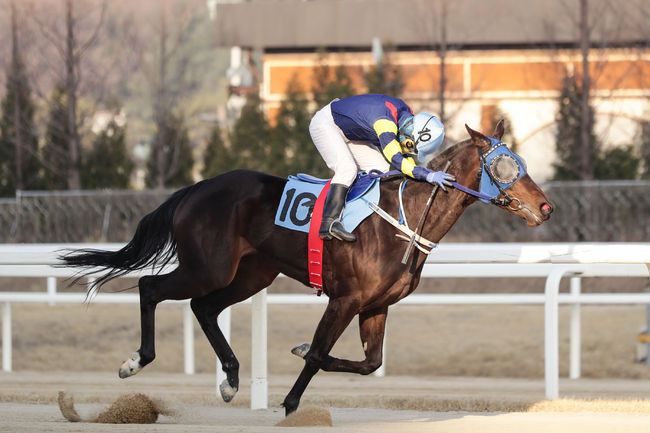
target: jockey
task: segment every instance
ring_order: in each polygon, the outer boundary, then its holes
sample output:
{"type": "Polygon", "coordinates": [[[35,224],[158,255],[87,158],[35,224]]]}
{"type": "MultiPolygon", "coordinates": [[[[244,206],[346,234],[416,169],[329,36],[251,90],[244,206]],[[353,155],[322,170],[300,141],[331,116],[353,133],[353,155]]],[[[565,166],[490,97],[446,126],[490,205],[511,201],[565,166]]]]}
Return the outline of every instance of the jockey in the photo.
{"type": "Polygon", "coordinates": [[[444,128],[440,120],[430,114],[422,112],[415,115],[403,100],[380,94],[363,94],[335,100],[317,112],[312,119],[309,127],[311,138],[327,165],[334,173],[324,206],[322,223],[319,232],[321,238],[327,240],[334,238],[351,242],[356,240],[356,236],[346,231],[339,219],[343,209],[348,189],[355,179],[359,170],[368,172],[374,169],[387,172],[391,164],[406,175],[415,179],[437,184],[443,188],[455,179],[450,175],[442,171],[435,172],[423,166],[415,165],[414,156],[422,163],[440,146],[444,138],[444,128]]]}

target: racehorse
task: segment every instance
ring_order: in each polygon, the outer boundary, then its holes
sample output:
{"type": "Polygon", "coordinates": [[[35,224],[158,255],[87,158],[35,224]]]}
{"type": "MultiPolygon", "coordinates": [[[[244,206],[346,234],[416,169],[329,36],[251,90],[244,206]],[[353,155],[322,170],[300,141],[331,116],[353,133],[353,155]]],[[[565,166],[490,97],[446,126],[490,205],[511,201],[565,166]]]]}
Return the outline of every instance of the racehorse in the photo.
{"type": "MultiPolygon", "coordinates": [[[[239,363],[218,326],[217,317],[227,307],[248,298],[268,286],[281,273],[305,284],[309,284],[307,261],[308,238],[306,234],[274,225],[274,217],[287,179],[252,171],[235,170],[181,189],[140,221],[132,240],[119,251],[85,250],[72,251],[62,257],[63,266],[87,267],[86,275],[95,273],[98,267],[104,272],[96,281],[96,289],[111,279],[148,266],[166,264],[176,255],[179,266],[168,274],[143,276],[139,281],[141,317],[141,347],[120,366],[119,375],[124,378],[135,374],[155,358],[154,335],[154,314],[157,303],[170,299],[178,300],[191,298],[191,307],[222,365],[227,377],[220,387],[223,399],[228,403],[237,392],[239,363]]],[[[369,374],[381,365],[384,330],[389,306],[415,291],[427,255],[415,248],[403,266],[398,257],[406,244],[393,227],[376,214],[372,214],[355,231],[357,242],[328,241],[324,243],[322,277],[329,300],[310,345],[296,347],[293,352],[304,358],[305,364],[297,380],[283,402],[287,415],[296,410],[302,395],[311,379],[319,370],[369,374]],[[359,318],[360,337],[366,357],[361,362],[335,358],[328,353],[356,314],[359,318]]],[[[434,187],[426,182],[409,181],[403,188],[403,212],[409,221],[417,221],[419,216],[424,216],[420,236],[438,243],[469,205],[486,194],[470,194],[480,187],[480,174],[486,170],[491,182],[500,176],[495,169],[486,165],[486,156],[497,145],[502,146],[503,124],[499,121],[492,138],[466,127],[471,138],[445,150],[428,164],[429,168],[440,171],[448,161],[448,173],[455,175],[459,186],[439,193],[427,213],[423,212],[423,205],[434,187]]],[[[523,173],[519,173],[511,185],[499,186],[498,195],[488,200],[506,211],[520,216],[532,227],[548,219],[553,209],[550,200],[525,172],[525,164],[523,173]]],[[[400,212],[399,183],[395,181],[382,181],[379,207],[392,216],[400,212]]]]}

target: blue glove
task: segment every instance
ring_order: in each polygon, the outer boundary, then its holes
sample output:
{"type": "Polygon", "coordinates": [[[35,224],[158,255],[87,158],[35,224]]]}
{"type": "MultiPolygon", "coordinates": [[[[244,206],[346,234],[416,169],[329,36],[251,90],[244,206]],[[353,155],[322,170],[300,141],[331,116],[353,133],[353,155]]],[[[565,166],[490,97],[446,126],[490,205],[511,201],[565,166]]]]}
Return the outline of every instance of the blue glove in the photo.
{"type": "Polygon", "coordinates": [[[437,172],[430,171],[426,176],[426,182],[433,184],[438,184],[445,192],[446,190],[445,186],[451,186],[451,182],[456,180],[454,176],[447,173],[443,171],[435,171],[437,172]]]}

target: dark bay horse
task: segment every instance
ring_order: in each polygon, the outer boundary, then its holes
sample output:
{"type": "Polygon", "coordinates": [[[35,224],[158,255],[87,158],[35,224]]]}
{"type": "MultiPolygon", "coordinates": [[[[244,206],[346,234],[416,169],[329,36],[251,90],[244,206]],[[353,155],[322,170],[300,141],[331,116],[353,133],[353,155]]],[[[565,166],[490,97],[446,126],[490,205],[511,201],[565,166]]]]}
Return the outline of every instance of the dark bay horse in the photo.
{"type": "MultiPolygon", "coordinates": [[[[62,257],[64,266],[88,267],[87,276],[99,267],[104,273],[97,280],[97,288],[113,278],[155,264],[165,263],[177,255],[178,267],[168,274],[143,276],[139,281],[141,316],[141,347],[121,365],[119,373],[122,378],[135,374],[155,358],[154,337],[154,314],[157,303],[170,299],[178,300],[191,298],[191,308],[220,360],[228,377],[220,387],[224,401],[230,401],[237,391],[239,363],[217,324],[217,316],[227,307],[248,298],[269,285],[280,272],[308,286],[307,255],[307,234],[276,226],[273,220],[287,179],[251,171],[235,170],[179,190],[158,208],[141,220],[132,240],[119,251],[84,250],[74,251],[62,257]]],[[[324,293],[330,298],[311,343],[296,352],[305,359],[304,368],[283,403],[287,414],[295,411],[310,380],[320,370],[369,374],[381,366],[382,345],[388,308],[415,290],[427,255],[415,249],[404,266],[400,261],[407,244],[396,236],[397,230],[374,213],[355,230],[357,241],[353,243],[335,241],[325,242],[323,257],[324,293]],[[360,361],[333,358],[329,352],[356,314],[359,318],[360,336],[366,358],[360,361]]],[[[480,155],[491,148],[495,142],[468,127],[471,138],[446,150],[428,164],[431,169],[439,170],[449,161],[448,172],[455,176],[459,185],[479,189],[480,155]]],[[[503,194],[511,201],[495,200],[496,205],[523,218],[531,226],[539,225],[549,217],[553,207],[544,192],[525,173],[503,194]]],[[[422,236],[434,242],[440,241],[468,206],[478,199],[457,189],[450,189],[438,193],[420,231],[422,236]]],[[[404,190],[404,211],[409,221],[417,221],[433,188],[429,183],[409,181],[404,190]]],[[[395,217],[398,213],[398,181],[386,181],[381,184],[380,208],[395,217]]],[[[503,125],[499,122],[493,135],[499,142],[503,133],[503,125]]]]}

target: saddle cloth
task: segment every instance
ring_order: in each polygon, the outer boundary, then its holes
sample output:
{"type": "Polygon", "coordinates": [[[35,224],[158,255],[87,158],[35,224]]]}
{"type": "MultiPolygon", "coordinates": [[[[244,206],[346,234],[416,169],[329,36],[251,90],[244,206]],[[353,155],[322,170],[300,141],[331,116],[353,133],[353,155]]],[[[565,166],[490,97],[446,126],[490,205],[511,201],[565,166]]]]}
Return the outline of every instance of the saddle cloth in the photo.
{"type": "MultiPolygon", "coordinates": [[[[286,184],[276,213],[275,224],[289,229],[309,233],[312,213],[317,199],[328,180],[302,174],[295,176],[289,176],[286,184]]],[[[349,191],[341,221],[348,232],[352,232],[360,223],[373,213],[367,202],[379,203],[380,194],[379,179],[373,178],[362,172],[357,177],[349,191]]]]}

